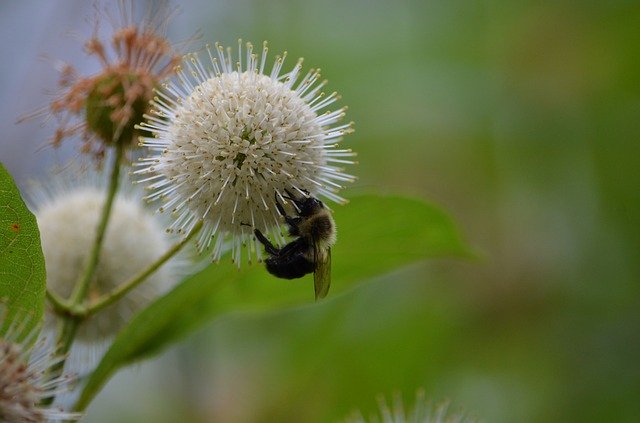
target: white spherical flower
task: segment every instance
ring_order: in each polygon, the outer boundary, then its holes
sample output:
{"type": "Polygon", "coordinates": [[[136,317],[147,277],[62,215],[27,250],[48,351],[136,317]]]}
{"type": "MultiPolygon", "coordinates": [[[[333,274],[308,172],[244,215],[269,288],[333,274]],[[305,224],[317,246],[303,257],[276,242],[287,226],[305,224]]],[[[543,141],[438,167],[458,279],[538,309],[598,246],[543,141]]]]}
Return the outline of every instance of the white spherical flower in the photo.
{"type": "Polygon", "coordinates": [[[254,253],[260,258],[261,250],[253,237],[253,227],[272,233],[279,244],[284,243],[279,226],[281,219],[275,206],[276,195],[284,204],[287,190],[298,195],[320,196],[341,203],[346,201],[337,194],[344,182],[351,182],[356,178],[344,172],[341,166],[355,163],[348,158],[355,155],[351,150],[337,148],[343,135],[352,132],[352,123],[338,124],[345,115],[346,107],[335,110],[325,110],[340,97],[335,92],[325,97],[319,70],[313,69],[301,78],[302,58],[288,73],[280,74],[287,53],[277,57],[270,72],[265,72],[267,49],[266,42],[259,57],[248,42],[244,52],[240,41],[237,58],[233,60],[230,47],[225,50],[218,43],[213,51],[208,47],[208,64],[204,64],[197,55],[186,56],[174,79],[165,85],[153,102],[155,116],[147,116],[147,121],[140,126],[155,135],[140,140],[156,154],[142,160],[136,174],[143,175],[140,182],[149,182],[150,200],[162,199],[164,203],[159,209],[170,211],[175,218],[169,231],[188,232],[200,219],[205,222],[197,244],[201,250],[213,246],[212,258],[216,261],[225,249],[226,241],[231,236],[232,259],[239,265],[245,244],[249,261],[254,253]]]}
{"type": "MultiPolygon", "coordinates": [[[[95,183],[83,186],[50,188],[43,188],[35,200],[36,216],[40,232],[45,260],[48,288],[64,298],[70,296],[85,266],[94,241],[96,230],[107,191],[95,183]]],[[[164,226],[153,212],[142,207],[141,199],[132,192],[121,192],[115,198],[94,277],[89,286],[88,299],[95,299],[111,291],[149,266],[171,247],[171,241],[165,232],[164,226]]],[[[116,334],[134,314],[170,287],[175,275],[175,259],[161,267],[144,282],[118,301],[97,313],[80,326],[77,336],[79,340],[88,343],[99,343],[116,334]]]]}

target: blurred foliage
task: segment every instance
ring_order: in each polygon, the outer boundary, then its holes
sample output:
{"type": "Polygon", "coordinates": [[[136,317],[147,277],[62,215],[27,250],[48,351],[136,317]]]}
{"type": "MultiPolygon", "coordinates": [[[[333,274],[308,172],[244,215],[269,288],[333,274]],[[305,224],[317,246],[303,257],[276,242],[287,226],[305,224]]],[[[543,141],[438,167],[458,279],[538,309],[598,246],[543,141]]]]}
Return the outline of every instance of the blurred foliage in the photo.
{"type": "MultiPolygon", "coordinates": [[[[116,370],[128,364],[153,355],[209,320],[226,312],[244,310],[277,310],[285,306],[307,303],[313,290],[310,276],[303,280],[285,281],[277,280],[262,269],[239,270],[226,258],[225,262],[212,265],[185,281],[141,313],[121,332],[83,388],[80,401],[81,410],[87,405],[116,370]]],[[[369,195],[354,197],[348,207],[336,209],[335,215],[344,225],[340,232],[344,240],[332,250],[337,257],[332,263],[332,295],[344,290],[354,283],[409,263],[431,257],[452,256],[464,257],[470,254],[462,242],[451,220],[441,211],[420,201],[406,198],[369,195]],[[385,216],[385,226],[378,225],[379,216],[385,216]]]]}
{"type": "Polygon", "coordinates": [[[297,310],[264,318],[236,318],[220,324],[193,342],[215,344],[204,352],[183,351],[182,363],[202,385],[214,386],[202,393],[187,392],[184,396],[202,422],[213,416],[224,421],[329,421],[355,408],[375,411],[375,395],[401,390],[408,399],[420,385],[432,396],[451,398],[487,421],[637,421],[640,411],[635,393],[640,391],[640,294],[640,84],[640,4],[627,1],[508,2],[504,1],[300,2],[281,0],[267,3],[251,1],[229,12],[230,22],[210,36],[266,38],[295,55],[305,55],[305,65],[321,65],[332,86],[341,92],[358,131],[347,141],[359,152],[359,187],[420,194],[444,204],[463,224],[465,236],[486,253],[483,263],[444,263],[434,267],[419,266],[381,278],[378,282],[316,309],[314,317],[297,310]],[[195,405],[189,394],[218,406],[195,405]],[[223,407],[232,398],[239,398],[235,406],[223,407]]]}
{"type": "Polygon", "coordinates": [[[87,421],[333,421],[358,408],[365,414],[376,410],[375,395],[401,391],[409,402],[418,386],[437,399],[447,397],[487,422],[605,421],[632,422],[640,420],[640,336],[640,54],[640,4],[635,1],[471,1],[454,0],[350,1],[242,0],[225,4],[192,0],[181,5],[186,35],[201,26],[204,40],[233,44],[238,36],[256,42],[268,38],[273,51],[288,49],[290,57],[305,56],[305,67],[321,66],[332,90],[340,91],[358,130],[345,141],[359,153],[357,190],[415,194],[443,205],[460,222],[466,239],[484,252],[484,261],[471,263],[445,261],[402,269],[317,305],[264,314],[227,316],[190,340],[156,368],[156,388],[133,392],[118,378],[95,403],[87,421]],[[132,401],[134,393],[145,400],[132,401]]]}

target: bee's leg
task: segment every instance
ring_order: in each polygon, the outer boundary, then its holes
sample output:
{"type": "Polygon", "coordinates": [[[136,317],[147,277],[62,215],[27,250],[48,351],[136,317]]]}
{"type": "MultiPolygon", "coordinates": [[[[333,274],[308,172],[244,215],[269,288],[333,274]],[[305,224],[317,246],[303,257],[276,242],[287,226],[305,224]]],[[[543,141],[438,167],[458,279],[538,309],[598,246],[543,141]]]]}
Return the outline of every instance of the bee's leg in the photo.
{"type": "Polygon", "coordinates": [[[259,242],[260,242],[264,245],[265,249],[268,254],[276,256],[280,254],[280,250],[273,245],[262,233],[259,229],[254,229],[254,233],[259,242]]]}
{"type": "MultiPolygon", "coordinates": [[[[289,226],[289,234],[293,236],[297,236],[299,232],[298,231],[298,226],[302,219],[299,217],[292,217],[287,215],[282,204],[280,203],[276,193],[275,198],[275,202],[278,212],[285,220],[285,221],[289,226]]],[[[294,201],[293,199],[290,200],[294,201]]]]}
{"type": "Polygon", "coordinates": [[[305,197],[304,196],[300,198],[300,197],[295,195],[287,189],[284,190],[287,195],[282,197],[291,200],[295,207],[299,214],[301,207],[301,206],[305,197]]]}
{"type": "MultiPolygon", "coordinates": [[[[298,214],[300,213],[300,207],[299,202],[296,197],[292,195],[292,193],[288,190],[286,189],[284,190],[287,195],[283,195],[282,198],[287,199],[291,201],[298,214]]],[[[276,196],[276,203],[278,203],[277,197],[277,193],[276,196]]],[[[281,215],[285,216],[285,213],[281,215]]]]}
{"type": "MultiPolygon", "coordinates": [[[[305,196],[308,197],[310,196],[310,192],[308,190],[304,189],[299,189],[297,190],[301,192],[304,194],[302,198],[303,201],[304,199],[305,196]]],[[[292,194],[289,190],[285,189],[285,193],[289,196],[290,199],[295,200],[296,200],[297,195],[292,194]]]]}
{"type": "Polygon", "coordinates": [[[275,200],[276,208],[278,212],[282,217],[286,218],[287,216],[286,211],[285,211],[283,206],[280,202],[278,198],[277,194],[275,194],[275,200]]]}

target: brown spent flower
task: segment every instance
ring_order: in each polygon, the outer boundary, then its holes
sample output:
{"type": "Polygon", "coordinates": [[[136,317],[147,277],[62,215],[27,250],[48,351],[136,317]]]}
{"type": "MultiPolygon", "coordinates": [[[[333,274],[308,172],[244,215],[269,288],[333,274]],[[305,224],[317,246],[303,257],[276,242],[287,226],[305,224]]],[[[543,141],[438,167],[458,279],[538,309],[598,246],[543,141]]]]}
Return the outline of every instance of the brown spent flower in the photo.
{"type": "MultiPolygon", "coordinates": [[[[0,335],[0,422],[41,423],[59,421],[77,421],[81,414],[66,412],[58,407],[42,405],[42,401],[58,394],[71,391],[73,387],[74,378],[66,375],[53,378],[48,378],[48,369],[60,362],[61,358],[54,355],[47,350],[45,340],[33,342],[39,331],[39,327],[26,331],[26,326],[31,317],[26,313],[19,313],[11,318],[16,319],[11,323],[5,333],[0,335]]],[[[7,312],[0,298],[0,327],[4,324],[3,320],[7,317],[7,312]]]]}
{"type": "Polygon", "coordinates": [[[133,1],[119,1],[119,19],[112,19],[106,10],[97,11],[93,36],[85,43],[85,51],[99,60],[102,68],[96,75],[86,77],[80,76],[71,65],[65,64],[62,68],[59,84],[63,92],[49,106],[47,111],[57,117],[60,123],[51,142],[55,148],[66,138],[79,134],[83,142],[81,152],[92,155],[100,163],[107,147],[121,143],[126,147],[136,147],[140,131],[133,126],[143,120],[143,116],[149,109],[149,101],[154,97],[154,90],[162,80],[170,76],[181,59],[165,36],[166,25],[172,14],[165,4],[148,11],[143,19],[135,22],[136,12],[133,1]],[[99,19],[105,16],[112,22],[113,32],[110,40],[103,40],[98,37],[99,19]]]}

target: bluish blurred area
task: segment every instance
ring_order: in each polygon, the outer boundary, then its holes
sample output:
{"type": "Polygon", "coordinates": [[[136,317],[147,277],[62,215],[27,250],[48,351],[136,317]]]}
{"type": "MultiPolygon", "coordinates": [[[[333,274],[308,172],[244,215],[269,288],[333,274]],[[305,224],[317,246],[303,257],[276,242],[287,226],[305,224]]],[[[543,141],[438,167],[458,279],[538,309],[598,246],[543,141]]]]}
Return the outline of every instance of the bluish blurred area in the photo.
{"type": "MultiPolygon", "coordinates": [[[[191,46],[217,41],[234,46],[238,37],[258,43],[269,39],[272,52],[287,50],[290,57],[304,56],[306,69],[319,66],[349,107],[348,118],[356,122],[356,132],[345,141],[359,153],[358,180],[353,190],[416,195],[440,204],[453,215],[470,243],[482,256],[474,262],[444,261],[417,264],[382,277],[323,304],[265,315],[232,315],[219,320],[161,358],[115,377],[92,407],[86,422],[335,421],[360,408],[365,416],[377,409],[376,396],[401,392],[408,404],[420,386],[434,399],[448,398],[488,422],[609,421],[640,421],[640,75],[640,3],[631,1],[418,1],[344,1],[243,0],[231,2],[197,0],[180,2],[182,13],[173,20],[169,37],[184,41],[201,28],[203,36],[191,46]]],[[[91,72],[97,65],[82,55],[81,42],[93,29],[83,18],[91,15],[91,2],[67,0],[49,3],[29,1],[0,3],[0,43],[5,58],[0,65],[0,158],[21,184],[29,178],[45,176],[47,167],[81,159],[71,142],[60,150],[40,149],[55,127],[32,122],[15,126],[16,117],[49,102],[57,76],[51,63],[37,60],[41,55],[73,62],[81,72],[91,72]],[[78,29],[80,40],[64,35],[78,29]]]]}

